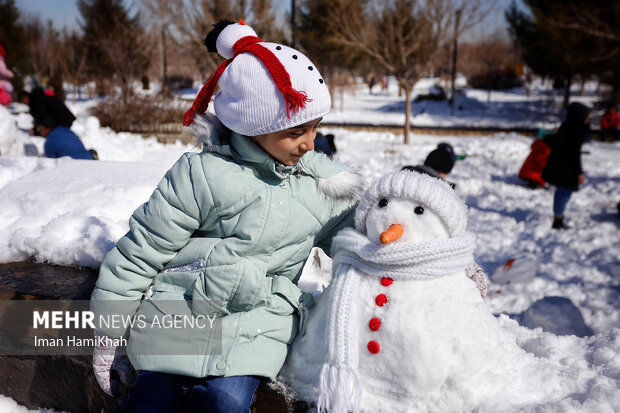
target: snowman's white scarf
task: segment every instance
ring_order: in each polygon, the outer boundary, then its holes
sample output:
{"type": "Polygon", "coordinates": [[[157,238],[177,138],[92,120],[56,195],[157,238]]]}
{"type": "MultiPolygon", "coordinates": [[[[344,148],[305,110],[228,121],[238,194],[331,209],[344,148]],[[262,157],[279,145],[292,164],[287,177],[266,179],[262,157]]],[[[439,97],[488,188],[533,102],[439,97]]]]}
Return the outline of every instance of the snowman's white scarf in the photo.
{"type": "Polygon", "coordinates": [[[363,235],[352,229],[345,229],[334,238],[332,244],[333,265],[332,298],[330,305],[328,323],[328,359],[321,371],[318,410],[335,413],[359,410],[362,386],[358,370],[359,358],[359,347],[356,322],[358,313],[358,289],[361,276],[388,277],[394,280],[421,280],[434,278],[464,270],[473,260],[473,252],[475,245],[475,236],[471,233],[466,233],[462,236],[443,240],[437,240],[421,243],[392,243],[385,245],[372,243],[363,235]]]}

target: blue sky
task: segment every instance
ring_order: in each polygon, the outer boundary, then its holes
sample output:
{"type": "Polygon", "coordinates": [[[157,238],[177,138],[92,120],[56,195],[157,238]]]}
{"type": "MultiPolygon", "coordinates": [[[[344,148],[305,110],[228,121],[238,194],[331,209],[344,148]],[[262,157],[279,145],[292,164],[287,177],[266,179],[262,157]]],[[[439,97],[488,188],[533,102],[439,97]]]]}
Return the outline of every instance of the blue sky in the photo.
{"type": "MultiPolygon", "coordinates": [[[[50,19],[56,28],[68,27],[69,29],[78,28],[77,22],[79,14],[77,6],[77,0],[16,0],[16,4],[20,11],[25,14],[37,14],[45,21],[50,19]]],[[[511,0],[497,0],[498,4],[494,14],[487,19],[488,23],[484,26],[504,26],[503,12],[509,5],[511,0]]],[[[275,3],[281,3],[287,10],[290,5],[290,0],[275,0],[275,3]]],[[[130,5],[134,2],[138,4],[137,0],[125,0],[125,4],[130,5]]]]}

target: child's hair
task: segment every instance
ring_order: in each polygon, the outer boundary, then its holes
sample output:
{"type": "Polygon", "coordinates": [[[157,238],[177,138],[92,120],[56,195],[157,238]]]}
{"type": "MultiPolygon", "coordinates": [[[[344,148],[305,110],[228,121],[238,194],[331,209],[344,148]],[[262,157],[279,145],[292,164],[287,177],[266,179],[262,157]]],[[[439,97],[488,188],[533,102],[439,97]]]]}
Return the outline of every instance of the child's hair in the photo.
{"type": "Polygon", "coordinates": [[[281,44],[263,42],[252,29],[243,22],[220,21],[206,37],[205,44],[209,51],[216,51],[227,60],[221,64],[199,93],[191,109],[186,112],[183,124],[188,127],[193,121],[195,114],[205,112],[217,85],[220,89],[214,100],[214,109],[218,118],[226,127],[242,135],[255,136],[287,129],[321,117],[328,113],[331,107],[330,95],[324,80],[315,66],[303,53],[281,44]]]}

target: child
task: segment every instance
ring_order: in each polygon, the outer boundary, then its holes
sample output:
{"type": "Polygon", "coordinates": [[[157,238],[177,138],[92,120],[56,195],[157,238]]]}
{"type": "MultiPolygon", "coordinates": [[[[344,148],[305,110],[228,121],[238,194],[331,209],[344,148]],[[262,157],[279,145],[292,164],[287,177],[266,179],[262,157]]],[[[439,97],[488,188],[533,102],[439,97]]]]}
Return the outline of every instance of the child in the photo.
{"type": "Polygon", "coordinates": [[[5,61],[6,53],[4,47],[0,43],[0,105],[8,106],[12,100],[10,95],[13,90],[13,87],[10,81],[14,76],[13,72],[9,70],[6,66],[5,61]]]}
{"type": "Polygon", "coordinates": [[[55,126],[53,119],[46,115],[42,120],[39,129],[40,135],[46,138],[44,149],[45,155],[49,158],[58,158],[67,156],[76,159],[94,160],[93,154],[85,148],[79,137],[69,128],[62,126],[55,126]]]}
{"type": "MultiPolygon", "coordinates": [[[[122,411],[248,412],[260,377],[274,378],[284,362],[288,347],[297,332],[306,297],[296,285],[312,247],[319,246],[328,252],[333,234],[353,223],[355,205],[364,187],[360,176],[312,150],[316,127],[331,105],[329,91],[316,67],[301,52],[283,45],[263,42],[246,23],[219,22],[206,37],[207,48],[227,58],[200,92],[184,120],[204,142],[203,152],[184,154],[168,172],[147,203],[137,209],[130,220],[130,230],[105,257],[90,303],[97,318],[114,312],[121,302],[125,315],[153,314],[173,301],[187,304],[182,309],[194,316],[208,316],[215,303],[220,303],[221,339],[209,342],[209,336],[190,329],[153,331],[143,327],[101,328],[95,333],[112,338],[128,337],[127,355],[140,374],[121,407],[122,411]],[[203,116],[216,85],[221,89],[214,99],[215,115],[203,116]]],[[[106,391],[111,392],[110,380],[114,345],[95,348],[94,363],[99,382],[106,391]]]]}
{"type": "Polygon", "coordinates": [[[572,192],[577,190],[579,186],[585,183],[585,176],[583,172],[581,160],[581,149],[588,131],[591,112],[590,108],[578,102],[573,102],[568,106],[566,121],[562,123],[557,133],[548,143],[551,147],[550,155],[542,173],[542,180],[556,186],[553,205],[554,219],[551,229],[569,229],[564,220],[564,213],[572,192]]]}
{"type": "Polygon", "coordinates": [[[620,117],[618,113],[614,104],[610,102],[607,105],[605,113],[601,116],[601,140],[604,141],[608,140],[612,141],[620,139],[620,117]]]}

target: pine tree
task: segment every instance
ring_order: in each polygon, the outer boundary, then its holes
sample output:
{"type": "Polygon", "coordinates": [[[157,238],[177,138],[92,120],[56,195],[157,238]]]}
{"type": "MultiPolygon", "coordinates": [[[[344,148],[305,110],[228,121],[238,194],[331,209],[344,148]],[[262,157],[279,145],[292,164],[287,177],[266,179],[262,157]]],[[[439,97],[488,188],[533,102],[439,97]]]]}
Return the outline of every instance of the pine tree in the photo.
{"type": "MultiPolygon", "coordinates": [[[[581,14],[590,12],[608,1],[587,2],[581,1],[549,0],[523,0],[529,8],[529,13],[518,8],[514,1],[506,14],[512,36],[520,47],[524,61],[534,72],[542,76],[550,77],[565,85],[564,106],[568,106],[570,98],[570,86],[578,75],[583,79],[593,74],[606,74],[613,59],[604,56],[609,48],[609,38],[602,36],[598,37],[587,32],[595,26],[579,29],[577,25],[581,14]],[[578,3],[579,7],[574,6],[578,3]]],[[[620,41],[616,47],[620,51],[620,41]]]]}
{"type": "Polygon", "coordinates": [[[359,66],[366,58],[357,48],[345,45],[340,42],[338,30],[333,24],[335,14],[346,12],[354,21],[363,22],[365,18],[363,11],[366,1],[336,0],[305,0],[300,5],[298,23],[298,37],[300,46],[317,66],[326,80],[332,96],[335,96],[335,87],[339,86],[341,90],[346,86],[347,72],[359,66]]]}
{"type": "Polygon", "coordinates": [[[16,90],[22,87],[24,75],[32,72],[32,64],[30,46],[26,32],[20,18],[19,12],[15,4],[14,0],[0,0],[0,42],[4,47],[6,52],[5,63],[11,69],[15,69],[15,78],[11,80],[16,90]]]}
{"type": "Polygon", "coordinates": [[[81,25],[84,33],[83,40],[87,49],[86,62],[88,75],[97,80],[101,87],[104,81],[112,81],[120,84],[125,95],[130,93],[129,81],[140,78],[148,68],[150,60],[150,43],[141,24],[139,13],[132,15],[125,7],[122,0],[78,0],[78,7],[83,21],[81,25]]]}

